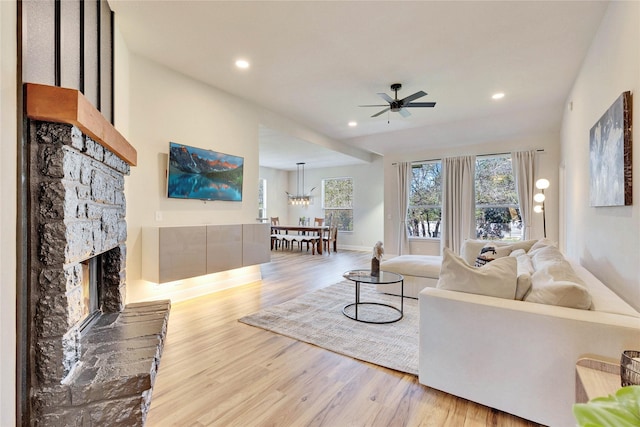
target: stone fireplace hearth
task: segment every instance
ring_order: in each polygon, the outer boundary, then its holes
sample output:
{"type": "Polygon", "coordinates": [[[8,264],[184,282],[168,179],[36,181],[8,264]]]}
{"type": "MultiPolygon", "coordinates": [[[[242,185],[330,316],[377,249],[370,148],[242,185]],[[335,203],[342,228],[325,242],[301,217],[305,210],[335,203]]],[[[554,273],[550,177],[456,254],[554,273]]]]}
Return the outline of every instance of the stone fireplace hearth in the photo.
{"type": "MultiPolygon", "coordinates": [[[[28,210],[29,248],[29,344],[28,373],[31,425],[144,425],[165,338],[170,306],[170,301],[157,301],[125,305],[126,279],[126,204],[124,192],[124,177],[129,174],[130,165],[108,147],[73,124],[35,120],[27,107],[27,115],[32,119],[29,123],[29,205],[28,210]],[[86,275],[92,269],[86,268],[86,260],[97,259],[95,286],[98,310],[88,322],[86,275]]],[[[28,90],[27,102],[35,103],[28,90]]]]}

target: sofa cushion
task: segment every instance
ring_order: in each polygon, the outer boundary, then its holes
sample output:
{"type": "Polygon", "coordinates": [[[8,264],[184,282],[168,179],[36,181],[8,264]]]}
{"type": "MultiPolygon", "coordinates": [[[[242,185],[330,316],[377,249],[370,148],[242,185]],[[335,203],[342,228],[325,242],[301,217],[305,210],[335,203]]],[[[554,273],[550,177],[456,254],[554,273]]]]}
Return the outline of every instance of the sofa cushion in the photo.
{"type": "Polygon", "coordinates": [[[500,258],[481,267],[470,266],[463,258],[457,256],[450,249],[445,248],[443,252],[443,258],[439,281],[436,287],[443,289],[483,295],[509,299],[515,299],[517,280],[517,261],[512,257],[506,257],[500,258]]]}
{"type": "Polygon", "coordinates": [[[477,257],[480,253],[481,249],[488,244],[499,246],[510,246],[512,250],[523,249],[528,252],[530,249],[538,240],[513,241],[499,241],[497,240],[493,241],[474,239],[468,239],[464,241],[460,256],[470,265],[474,265],[477,257]]]}
{"type": "Polygon", "coordinates": [[[537,272],[532,276],[532,285],[531,290],[524,300],[529,302],[559,306],[588,310],[591,306],[591,297],[586,287],[573,282],[548,280],[542,279],[538,281],[537,272]]]}
{"type": "Polygon", "coordinates": [[[525,297],[525,301],[581,309],[589,309],[593,303],[588,289],[559,250],[553,246],[544,246],[530,249],[529,253],[533,253],[532,262],[535,272],[531,275],[532,285],[530,293],[525,297]]]}
{"type": "Polygon", "coordinates": [[[534,256],[536,252],[540,250],[541,249],[548,247],[553,247],[557,248],[557,243],[549,239],[545,238],[544,238],[535,242],[527,251],[530,256],[534,256]]]}
{"type": "Polygon", "coordinates": [[[442,256],[414,255],[401,255],[381,262],[380,267],[383,270],[397,273],[399,274],[420,277],[425,277],[437,279],[439,276],[442,260],[442,256]]]}
{"type": "Polygon", "coordinates": [[[544,272],[549,275],[550,275],[552,280],[573,282],[578,284],[584,286],[584,282],[580,278],[575,272],[569,263],[559,249],[553,246],[546,246],[534,250],[531,259],[535,272],[544,272]]]}
{"type": "Polygon", "coordinates": [[[532,285],[532,281],[531,276],[534,272],[533,266],[530,258],[523,250],[520,255],[515,257],[517,262],[517,285],[515,299],[522,300],[527,294],[530,290],[532,285]]]}

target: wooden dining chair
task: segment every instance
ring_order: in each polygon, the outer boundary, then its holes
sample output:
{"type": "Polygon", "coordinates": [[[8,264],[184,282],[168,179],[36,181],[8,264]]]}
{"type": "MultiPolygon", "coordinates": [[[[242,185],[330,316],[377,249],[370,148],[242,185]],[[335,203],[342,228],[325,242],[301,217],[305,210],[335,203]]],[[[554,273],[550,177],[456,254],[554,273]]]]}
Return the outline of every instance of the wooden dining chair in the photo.
{"type": "Polygon", "coordinates": [[[337,246],[336,244],[337,240],[338,226],[336,225],[331,225],[329,228],[327,237],[323,240],[324,247],[326,252],[329,253],[331,252],[331,247],[333,244],[334,252],[337,252],[337,246]]]}
{"type": "MultiPolygon", "coordinates": [[[[284,238],[284,234],[281,233],[280,230],[272,230],[271,235],[271,248],[277,250],[278,246],[284,245],[288,246],[288,241],[284,238]]],[[[271,225],[276,226],[280,225],[279,221],[279,217],[271,217],[271,225]]]]}
{"type": "MultiPolygon", "coordinates": [[[[323,232],[322,230],[320,233],[316,234],[309,233],[299,238],[299,244],[301,247],[302,243],[306,243],[308,252],[310,245],[312,248],[312,253],[315,254],[315,249],[317,246],[323,232]]],[[[324,218],[320,218],[316,217],[314,220],[314,226],[319,227],[323,226],[324,218]]]]}

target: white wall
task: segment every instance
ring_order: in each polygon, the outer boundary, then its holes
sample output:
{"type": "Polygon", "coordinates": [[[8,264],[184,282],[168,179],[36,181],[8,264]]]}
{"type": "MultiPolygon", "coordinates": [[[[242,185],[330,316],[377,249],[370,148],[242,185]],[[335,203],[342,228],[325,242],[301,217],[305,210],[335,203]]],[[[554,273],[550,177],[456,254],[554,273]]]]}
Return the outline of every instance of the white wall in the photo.
{"type": "Polygon", "coordinates": [[[2,345],[0,351],[0,425],[5,426],[15,425],[16,347],[16,310],[16,221],[17,217],[16,204],[17,144],[16,53],[16,1],[0,1],[0,50],[2,54],[0,58],[0,144],[2,148],[0,159],[0,199],[1,203],[0,216],[0,341],[2,345]]]}
{"type": "Polygon", "coordinates": [[[561,160],[564,166],[566,184],[563,193],[565,203],[562,214],[566,232],[563,237],[563,244],[568,255],[578,259],[588,269],[636,308],[640,309],[640,110],[638,95],[640,91],[640,2],[612,2],[609,7],[567,100],[567,104],[572,103],[573,111],[565,110],[562,125],[562,145],[561,160]],[[589,130],[621,93],[628,90],[632,91],[634,99],[633,118],[633,205],[625,207],[589,207],[589,130]]]}
{"type": "Polygon", "coordinates": [[[267,180],[267,208],[266,217],[278,217],[281,224],[290,224],[288,216],[288,207],[287,198],[285,191],[289,189],[289,172],[271,168],[259,167],[259,178],[267,180]]]}
{"type": "MultiPolygon", "coordinates": [[[[332,146],[340,145],[288,119],[244,101],[221,90],[196,81],[126,50],[125,46],[115,50],[120,72],[128,72],[128,78],[116,79],[116,93],[122,95],[116,102],[117,112],[122,102],[124,110],[129,112],[128,129],[123,132],[138,152],[138,166],[131,168],[131,176],[126,178],[128,238],[127,243],[127,302],[164,298],[177,301],[261,278],[259,265],[195,279],[160,285],[143,280],[142,269],[143,257],[154,255],[143,250],[142,227],[209,224],[255,223],[258,213],[257,193],[260,174],[258,152],[260,124],[296,136],[304,135],[306,140],[332,146]],[[166,198],[166,169],[169,141],[206,148],[244,157],[243,202],[211,202],[166,198]],[[122,88],[129,86],[128,100],[122,88]]],[[[284,179],[280,175],[275,186],[268,184],[268,193],[277,192],[284,179]]],[[[270,215],[274,216],[281,205],[270,206],[270,215]]],[[[120,38],[116,37],[117,48],[121,43],[120,38]]]]}
{"type": "MultiPolygon", "coordinates": [[[[545,202],[547,237],[553,240],[558,241],[558,198],[559,190],[558,181],[559,150],[560,140],[558,134],[550,133],[525,135],[498,141],[485,141],[470,145],[458,146],[454,142],[445,145],[440,149],[428,149],[410,154],[388,155],[384,157],[384,168],[385,180],[384,184],[385,228],[385,244],[389,254],[397,254],[398,250],[400,216],[398,207],[397,192],[397,167],[394,163],[405,161],[414,161],[434,159],[457,155],[477,155],[536,149],[541,149],[545,151],[538,154],[537,178],[548,178],[552,185],[544,192],[547,198],[545,202]]],[[[440,255],[440,239],[410,239],[411,254],[440,255]]],[[[542,216],[535,213],[532,225],[532,234],[534,238],[543,236],[542,216]]]]}
{"type": "MultiPolygon", "coordinates": [[[[312,203],[308,206],[288,206],[288,219],[290,224],[297,224],[300,217],[312,218],[325,216],[322,206],[322,180],[326,178],[336,178],[349,177],[353,178],[354,191],[353,198],[354,231],[350,232],[339,232],[337,240],[338,248],[356,250],[371,250],[377,241],[382,241],[384,236],[384,201],[382,188],[384,184],[382,156],[375,156],[376,160],[370,164],[305,170],[305,194],[308,194],[311,188],[316,187],[312,194],[312,203]]],[[[296,194],[296,171],[289,172],[289,177],[287,191],[296,194]]]]}

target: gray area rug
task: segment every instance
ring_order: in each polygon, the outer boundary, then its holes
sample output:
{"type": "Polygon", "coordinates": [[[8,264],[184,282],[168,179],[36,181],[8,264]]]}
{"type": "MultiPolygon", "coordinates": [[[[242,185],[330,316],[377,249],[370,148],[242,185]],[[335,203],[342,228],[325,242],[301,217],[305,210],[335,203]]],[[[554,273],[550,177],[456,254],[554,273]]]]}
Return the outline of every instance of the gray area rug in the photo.
{"type": "MultiPolygon", "coordinates": [[[[413,375],[418,375],[418,300],[408,298],[404,298],[404,316],[400,321],[388,324],[367,324],[347,318],[342,312],[344,305],[355,302],[355,283],[348,281],[344,281],[305,295],[275,306],[269,307],[239,319],[243,323],[258,327],[361,360],[413,375]]],[[[400,297],[378,293],[373,286],[362,284],[360,302],[383,302],[396,307],[400,307],[400,297]]],[[[368,306],[365,310],[361,306],[358,311],[359,318],[370,320],[380,320],[392,318],[398,314],[391,309],[379,306],[368,306]]]]}

